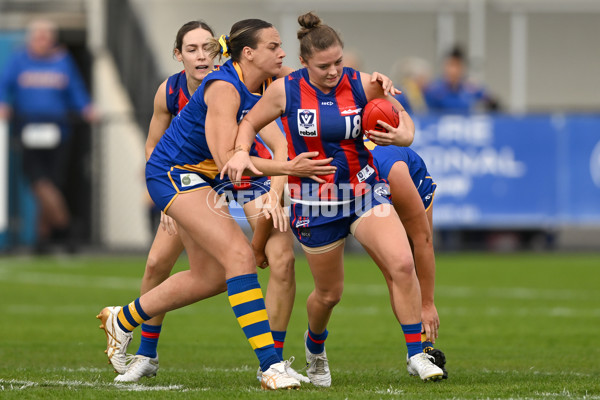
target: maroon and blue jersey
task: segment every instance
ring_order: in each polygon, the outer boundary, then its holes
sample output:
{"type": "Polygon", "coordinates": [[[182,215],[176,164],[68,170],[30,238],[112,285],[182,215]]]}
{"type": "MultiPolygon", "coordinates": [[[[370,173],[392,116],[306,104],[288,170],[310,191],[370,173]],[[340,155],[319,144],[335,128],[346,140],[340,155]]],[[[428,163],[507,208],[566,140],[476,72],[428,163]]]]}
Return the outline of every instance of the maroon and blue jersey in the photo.
{"type": "Polygon", "coordinates": [[[361,111],[367,103],[359,72],[345,66],[339,82],[329,93],[324,93],[310,83],[307,69],[301,69],[292,73],[285,78],[286,107],[281,119],[287,136],[290,159],[303,152],[318,151],[319,155],[315,159],[333,158],[331,164],[337,167],[337,173],[320,177],[327,182],[321,185],[309,178],[289,177],[290,196],[293,200],[315,202],[330,202],[349,201],[370,191],[379,180],[371,154],[364,144],[362,137],[361,111]]]}
{"type": "Polygon", "coordinates": [[[184,70],[167,78],[166,97],[167,109],[174,116],[178,114],[188,103],[191,97],[187,85],[187,78],[184,70]]]}

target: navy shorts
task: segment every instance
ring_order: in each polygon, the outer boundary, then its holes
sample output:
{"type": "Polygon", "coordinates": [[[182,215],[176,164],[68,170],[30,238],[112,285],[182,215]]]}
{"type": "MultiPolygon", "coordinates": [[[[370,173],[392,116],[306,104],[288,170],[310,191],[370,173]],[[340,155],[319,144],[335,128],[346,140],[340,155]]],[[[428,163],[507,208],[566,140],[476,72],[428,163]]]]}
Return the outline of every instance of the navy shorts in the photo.
{"type": "Polygon", "coordinates": [[[220,183],[217,178],[212,178],[199,172],[194,172],[189,170],[176,167],[167,168],[163,166],[159,166],[151,163],[147,163],[145,172],[147,188],[150,195],[156,206],[166,213],[173,200],[181,193],[185,193],[197,190],[210,188],[216,186],[220,183]]]}
{"type": "Polygon", "coordinates": [[[307,247],[312,248],[325,246],[348,236],[352,224],[368,211],[381,204],[390,204],[389,197],[389,187],[385,186],[377,188],[362,196],[346,201],[313,204],[301,203],[292,201],[290,212],[290,224],[292,231],[300,243],[307,247]]]}

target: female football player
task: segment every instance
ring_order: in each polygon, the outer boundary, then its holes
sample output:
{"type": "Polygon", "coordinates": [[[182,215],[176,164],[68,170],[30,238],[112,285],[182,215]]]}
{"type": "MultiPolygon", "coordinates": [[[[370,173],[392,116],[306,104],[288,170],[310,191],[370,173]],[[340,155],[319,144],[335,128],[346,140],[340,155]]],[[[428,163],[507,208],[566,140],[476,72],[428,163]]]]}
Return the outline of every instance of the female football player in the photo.
{"type": "MultiPolygon", "coordinates": [[[[308,321],[305,344],[308,376],[314,385],[331,386],[331,377],[324,344],[328,334],[327,325],[333,309],[340,299],[343,291],[343,253],[345,237],[351,232],[371,256],[389,282],[390,297],[393,310],[403,330],[407,348],[407,368],[410,374],[419,376],[424,380],[441,380],[443,373],[421,349],[421,295],[409,243],[400,220],[387,198],[388,185],[379,178],[370,153],[363,143],[360,111],[372,99],[385,97],[380,86],[372,83],[369,75],[343,66],[343,44],[337,33],[312,12],[299,17],[300,60],[304,68],[294,72],[285,79],[273,83],[262,98],[240,123],[236,145],[237,151],[221,172],[221,176],[228,174],[232,180],[238,181],[243,173],[262,173],[269,161],[262,159],[260,165],[248,156],[257,131],[281,116],[287,136],[290,158],[305,151],[318,151],[317,159],[332,158],[337,171],[324,177],[325,183],[314,183],[308,180],[289,177],[291,203],[290,220],[291,228],[304,249],[316,286],[307,301],[308,321]]],[[[394,138],[393,144],[407,146],[413,141],[415,126],[396,99],[389,99],[401,112],[399,127],[382,124],[394,138]]]]}

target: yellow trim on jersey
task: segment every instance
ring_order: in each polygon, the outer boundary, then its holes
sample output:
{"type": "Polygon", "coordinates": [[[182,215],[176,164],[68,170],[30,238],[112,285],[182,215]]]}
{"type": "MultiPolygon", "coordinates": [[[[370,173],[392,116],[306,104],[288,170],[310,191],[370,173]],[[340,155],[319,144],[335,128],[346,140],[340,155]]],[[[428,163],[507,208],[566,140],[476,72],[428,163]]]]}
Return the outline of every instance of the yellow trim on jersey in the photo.
{"type": "Polygon", "coordinates": [[[186,164],[182,166],[180,165],[176,165],[171,168],[176,168],[188,171],[197,172],[202,174],[212,179],[214,179],[219,173],[219,171],[214,160],[212,159],[208,159],[196,164],[186,164]]]}
{"type": "MultiPolygon", "coordinates": [[[[256,95],[261,95],[265,92],[267,87],[273,82],[273,78],[271,77],[264,81],[261,88],[260,93],[252,93],[256,95]]],[[[233,66],[236,71],[241,82],[245,84],[243,76],[243,73],[241,68],[237,62],[232,62],[233,66]]]]}
{"type": "Polygon", "coordinates": [[[274,344],[273,338],[271,332],[269,332],[249,338],[248,340],[253,350],[257,348],[262,348],[274,344]]]}
{"type": "Polygon", "coordinates": [[[262,309],[245,315],[243,315],[237,318],[240,325],[243,328],[249,325],[263,321],[267,320],[268,318],[267,314],[266,309],[262,309]]]}
{"type": "MultiPolygon", "coordinates": [[[[435,195],[435,190],[432,194],[432,197],[428,207],[425,210],[426,212],[432,207],[435,195]]],[[[438,186],[436,185],[438,184],[434,183],[432,184],[438,186]]]]}
{"type": "Polygon", "coordinates": [[[364,142],[365,147],[369,150],[373,150],[373,149],[378,146],[373,142],[369,140],[369,139],[365,137],[364,142]]]}
{"type": "MultiPolygon", "coordinates": [[[[181,191],[180,191],[178,187],[175,183],[171,175],[171,171],[176,167],[172,167],[170,171],[167,172],[168,177],[172,185],[176,192],[176,193],[167,204],[164,209],[165,210],[161,210],[166,213],[174,201],[178,196],[180,194],[184,193],[188,193],[199,190],[210,188],[211,187],[209,185],[195,188],[189,190],[181,191]]],[[[178,168],[182,169],[183,168],[178,166],[178,168]]]]}
{"type": "Polygon", "coordinates": [[[248,290],[247,291],[239,293],[229,296],[229,301],[232,308],[240,304],[244,303],[263,298],[262,292],[260,288],[248,290]]]}

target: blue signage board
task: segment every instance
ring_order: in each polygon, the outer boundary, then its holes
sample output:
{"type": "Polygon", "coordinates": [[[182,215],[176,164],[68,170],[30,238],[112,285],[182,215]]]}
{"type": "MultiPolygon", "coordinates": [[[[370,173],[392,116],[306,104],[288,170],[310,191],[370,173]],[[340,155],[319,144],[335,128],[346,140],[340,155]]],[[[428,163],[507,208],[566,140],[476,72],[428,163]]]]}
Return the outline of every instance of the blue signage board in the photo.
{"type": "Polygon", "coordinates": [[[600,225],[600,116],[529,115],[525,116],[485,115],[447,115],[443,116],[425,116],[414,118],[417,129],[412,147],[423,157],[430,173],[438,185],[435,197],[433,214],[435,226],[445,228],[543,228],[564,225],[600,225]]]}

